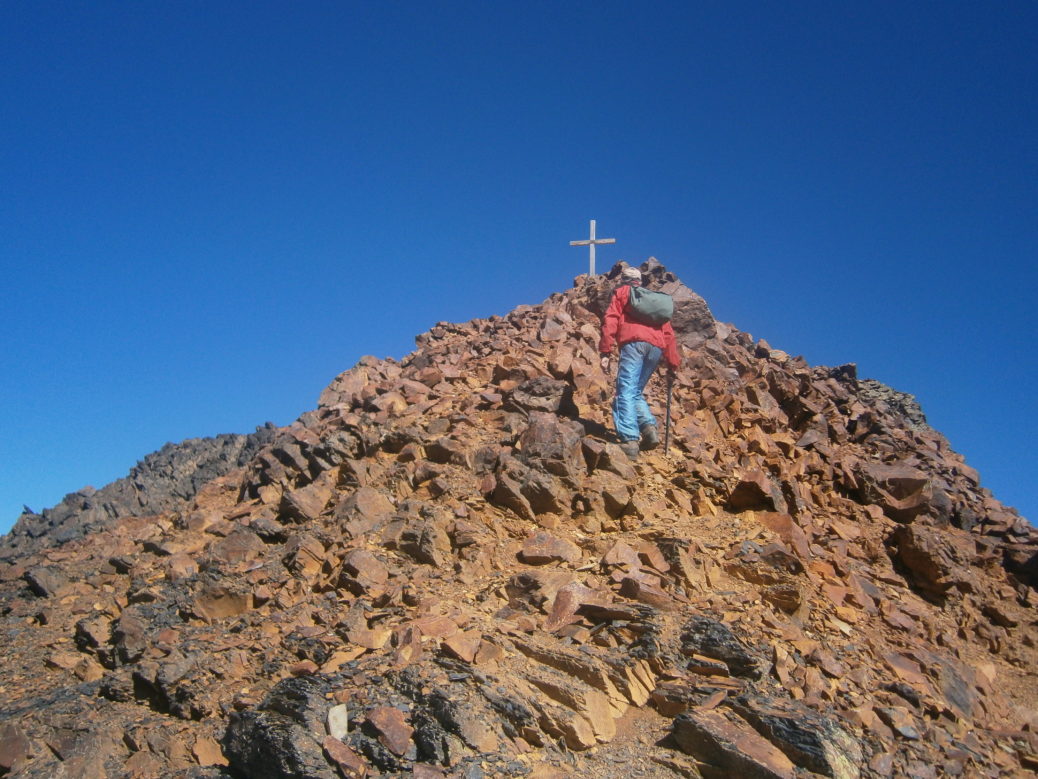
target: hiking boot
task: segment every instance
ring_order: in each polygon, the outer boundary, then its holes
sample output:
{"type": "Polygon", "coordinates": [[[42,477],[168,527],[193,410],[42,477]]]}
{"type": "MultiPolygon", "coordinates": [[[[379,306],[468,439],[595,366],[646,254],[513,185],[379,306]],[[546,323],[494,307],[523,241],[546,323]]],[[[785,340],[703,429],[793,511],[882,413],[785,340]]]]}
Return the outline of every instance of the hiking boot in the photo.
{"type": "Polygon", "coordinates": [[[619,444],[620,449],[632,460],[636,460],[639,453],[639,441],[624,441],[619,444]]]}
{"type": "Polygon", "coordinates": [[[646,424],[640,428],[641,436],[641,440],[640,447],[642,451],[646,451],[654,449],[658,447],[660,442],[656,425],[646,424]]]}

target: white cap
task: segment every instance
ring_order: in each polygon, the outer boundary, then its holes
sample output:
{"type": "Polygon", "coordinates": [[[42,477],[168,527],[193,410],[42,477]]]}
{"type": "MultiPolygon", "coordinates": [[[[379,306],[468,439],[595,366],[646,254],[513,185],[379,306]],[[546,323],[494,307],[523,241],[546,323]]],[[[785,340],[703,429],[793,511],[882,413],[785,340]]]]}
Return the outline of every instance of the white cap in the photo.
{"type": "Polygon", "coordinates": [[[642,277],[640,270],[632,266],[629,266],[624,268],[621,275],[623,279],[627,279],[641,281],[642,277]]]}

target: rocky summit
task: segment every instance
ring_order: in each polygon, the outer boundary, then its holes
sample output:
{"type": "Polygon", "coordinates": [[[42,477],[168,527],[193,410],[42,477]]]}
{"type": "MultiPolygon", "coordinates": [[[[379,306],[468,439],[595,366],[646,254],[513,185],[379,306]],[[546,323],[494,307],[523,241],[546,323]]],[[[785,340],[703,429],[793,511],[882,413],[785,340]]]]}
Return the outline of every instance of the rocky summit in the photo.
{"type": "MultiPolygon", "coordinates": [[[[503,316],[432,327],[403,360],[365,358],[326,387],[316,407],[289,426],[165,447],[108,488],[74,493],[55,509],[24,515],[0,544],[0,775],[8,777],[624,777],[995,777],[1032,775],[1038,767],[1038,534],[1026,520],[997,501],[908,395],[857,376],[855,366],[814,367],[714,319],[706,303],[654,259],[642,265],[652,287],[673,294],[684,360],[673,384],[669,444],[629,460],[608,431],[612,384],[597,360],[600,318],[622,266],[503,316]]],[[[658,377],[649,392],[662,421],[667,385],[658,377]]]]}

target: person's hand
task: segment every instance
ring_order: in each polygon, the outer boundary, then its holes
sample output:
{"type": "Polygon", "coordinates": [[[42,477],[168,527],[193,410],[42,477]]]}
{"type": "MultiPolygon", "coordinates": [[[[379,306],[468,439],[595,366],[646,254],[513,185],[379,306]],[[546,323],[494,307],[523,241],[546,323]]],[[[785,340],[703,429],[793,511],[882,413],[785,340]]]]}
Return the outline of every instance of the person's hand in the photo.
{"type": "Polygon", "coordinates": [[[610,355],[602,355],[600,361],[602,369],[604,372],[608,373],[610,368],[610,355]]]}

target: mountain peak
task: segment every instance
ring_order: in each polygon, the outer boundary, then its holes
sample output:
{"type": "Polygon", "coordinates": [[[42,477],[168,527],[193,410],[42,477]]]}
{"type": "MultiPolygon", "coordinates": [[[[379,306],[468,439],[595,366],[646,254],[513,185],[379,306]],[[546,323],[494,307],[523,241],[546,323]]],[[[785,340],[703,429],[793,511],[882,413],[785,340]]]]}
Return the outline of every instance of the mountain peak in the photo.
{"type": "MultiPolygon", "coordinates": [[[[0,747],[12,775],[42,776],[88,764],[109,775],[363,776],[366,772],[431,776],[631,776],[731,775],[932,775],[935,764],[954,774],[996,775],[1035,768],[1037,533],[980,485],[980,478],[927,422],[914,397],[857,376],[855,366],[814,367],[715,319],[703,299],[652,257],[640,266],[649,286],[674,296],[674,329],[684,355],[672,389],[669,447],[629,460],[610,435],[611,382],[597,359],[600,319],[623,265],[504,316],[434,325],[401,360],[366,357],[330,382],[312,411],[252,439],[172,451],[135,471],[136,504],[106,498],[104,516],[71,506],[25,517],[5,543],[0,582],[8,660],[0,674],[6,727],[0,747]],[[176,472],[176,489],[148,474],[176,472]]],[[[666,384],[656,379],[648,393],[657,412],[666,405],[666,384]]]]}

